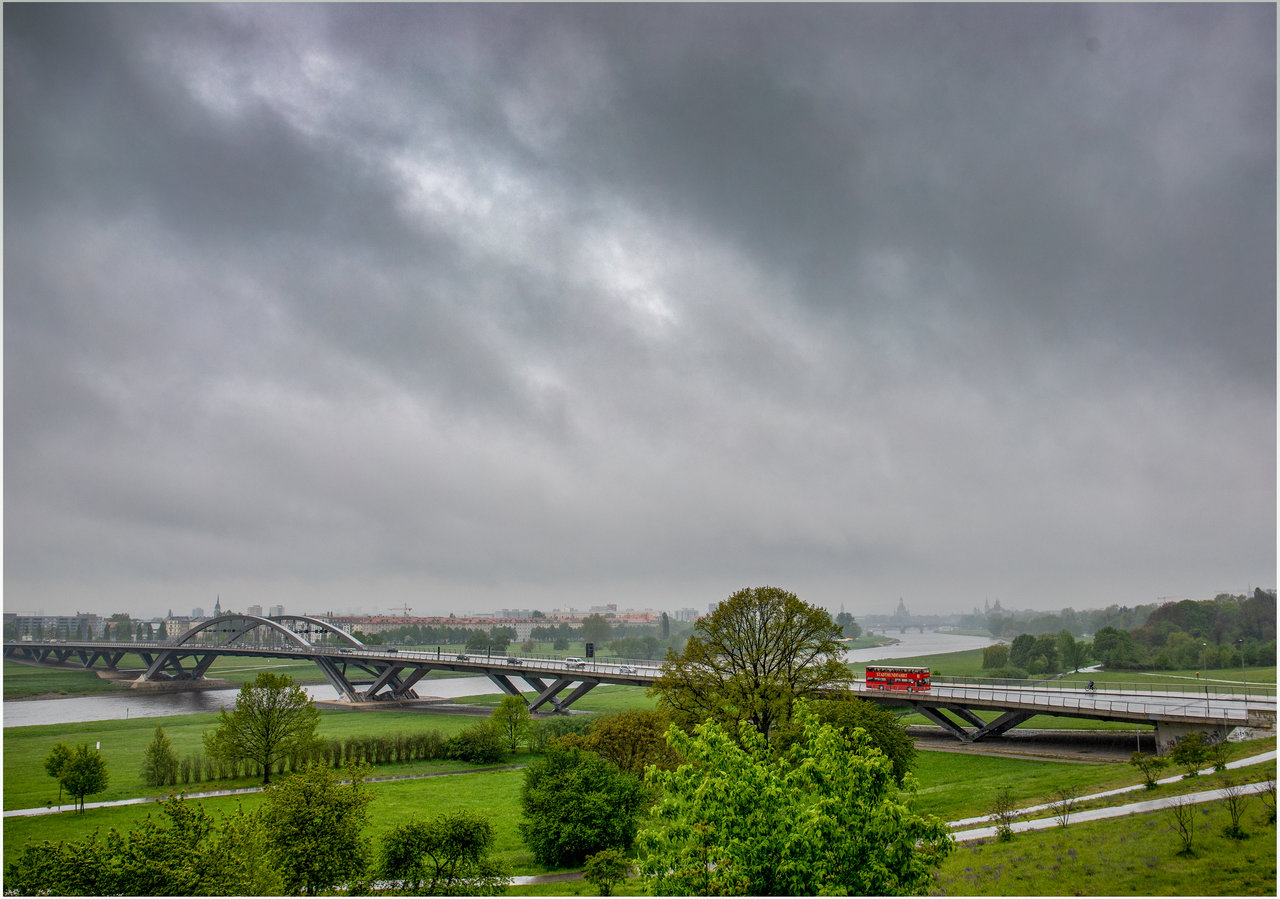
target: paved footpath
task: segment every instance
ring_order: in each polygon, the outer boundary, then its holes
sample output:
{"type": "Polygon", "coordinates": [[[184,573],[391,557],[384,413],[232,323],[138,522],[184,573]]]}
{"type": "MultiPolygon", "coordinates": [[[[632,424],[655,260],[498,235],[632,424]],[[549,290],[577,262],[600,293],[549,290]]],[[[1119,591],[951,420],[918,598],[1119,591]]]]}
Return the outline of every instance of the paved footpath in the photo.
{"type": "MultiPolygon", "coordinates": [[[[1221,800],[1226,792],[1223,788],[1170,796],[1117,806],[1070,813],[1070,820],[1079,822],[1105,819],[1162,810],[1181,802],[1200,803],[1221,800]]],[[[986,815],[950,822],[952,835],[958,843],[994,837],[997,827],[991,825],[964,830],[955,829],[974,824],[991,822],[991,815],[986,815]]],[[[1016,821],[1011,824],[1011,829],[1016,832],[1045,829],[1059,825],[1056,813],[1047,817],[1016,821]]],[[[1227,763],[1227,769],[1237,769],[1274,760],[1278,756],[1276,750],[1227,763]]],[[[1143,784],[1078,797],[1079,803],[1145,789],[1143,784]]],[[[1239,785],[1239,789],[1250,795],[1270,789],[1271,781],[1239,785]]],[[[1052,810],[1051,803],[1017,810],[1020,816],[1052,810]]],[[[1183,774],[1159,779],[1157,784],[1169,784],[1183,780],[1183,774]]],[[[1214,774],[1214,768],[1200,770],[1199,775],[1214,774]]]]}

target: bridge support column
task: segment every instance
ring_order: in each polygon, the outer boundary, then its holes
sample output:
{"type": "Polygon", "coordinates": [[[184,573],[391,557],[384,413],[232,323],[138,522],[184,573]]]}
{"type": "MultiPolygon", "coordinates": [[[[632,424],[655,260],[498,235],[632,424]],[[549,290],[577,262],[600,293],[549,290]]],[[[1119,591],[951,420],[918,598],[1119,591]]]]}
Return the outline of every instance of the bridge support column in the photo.
{"type": "Polygon", "coordinates": [[[486,676],[506,694],[523,698],[523,694],[511,681],[505,674],[490,672],[486,676]]]}
{"type": "Polygon", "coordinates": [[[596,686],[598,682],[587,680],[581,681],[577,687],[564,699],[557,699],[557,694],[572,683],[574,679],[567,677],[558,677],[548,688],[540,678],[524,674],[524,679],[539,692],[538,696],[529,706],[530,711],[536,711],[542,704],[551,703],[557,713],[567,714],[569,706],[596,686]]]}
{"type": "Polygon", "coordinates": [[[978,741],[987,736],[1000,736],[1034,716],[1032,712],[1010,711],[988,724],[985,724],[972,734],[972,741],[978,741]]]}
{"type": "Polygon", "coordinates": [[[336,692],[347,701],[354,703],[363,701],[363,698],[330,658],[317,656],[314,661],[336,692]]]}
{"type": "Polygon", "coordinates": [[[1204,733],[1209,743],[1215,743],[1225,739],[1235,726],[1229,724],[1215,725],[1200,723],[1177,723],[1156,721],[1155,726],[1155,733],[1157,754],[1164,754],[1174,748],[1180,740],[1189,734],[1195,732],[1204,733]]]}
{"type": "Polygon", "coordinates": [[[929,720],[942,727],[954,736],[964,742],[972,742],[972,737],[968,731],[948,717],[942,714],[942,709],[922,706],[916,709],[929,720]]]}

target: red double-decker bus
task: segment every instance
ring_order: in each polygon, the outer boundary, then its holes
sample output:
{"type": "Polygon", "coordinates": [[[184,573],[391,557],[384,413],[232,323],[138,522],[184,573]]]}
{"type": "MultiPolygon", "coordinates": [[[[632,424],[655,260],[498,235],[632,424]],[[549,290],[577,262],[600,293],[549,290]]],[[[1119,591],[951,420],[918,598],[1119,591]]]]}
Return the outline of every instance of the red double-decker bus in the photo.
{"type": "Polygon", "coordinates": [[[867,688],[877,690],[920,692],[929,691],[931,687],[931,673],[929,667],[915,667],[897,666],[893,667],[867,666],[865,670],[865,679],[867,688]]]}

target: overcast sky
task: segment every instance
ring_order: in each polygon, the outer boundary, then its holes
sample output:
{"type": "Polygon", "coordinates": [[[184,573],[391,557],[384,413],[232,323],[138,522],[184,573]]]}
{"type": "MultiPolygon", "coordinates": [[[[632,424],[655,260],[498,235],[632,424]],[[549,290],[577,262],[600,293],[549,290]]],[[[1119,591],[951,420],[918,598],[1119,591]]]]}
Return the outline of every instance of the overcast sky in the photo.
{"type": "Polygon", "coordinates": [[[967,611],[998,599],[1006,608],[1083,609],[1276,586],[1276,8],[1272,5],[87,5],[4,6],[4,609],[153,613],[282,603],[289,612],[411,609],[417,614],[602,605],[701,609],[744,586],[777,585],[836,612],[967,611]]]}

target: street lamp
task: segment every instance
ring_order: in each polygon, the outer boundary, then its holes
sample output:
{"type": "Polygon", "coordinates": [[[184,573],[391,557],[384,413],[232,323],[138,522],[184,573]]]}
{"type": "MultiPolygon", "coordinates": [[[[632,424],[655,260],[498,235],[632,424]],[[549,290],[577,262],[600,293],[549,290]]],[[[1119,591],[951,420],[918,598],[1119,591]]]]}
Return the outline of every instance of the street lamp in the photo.
{"type": "Polygon", "coordinates": [[[1235,641],[1239,646],[1241,657],[1242,685],[1242,690],[1247,697],[1247,679],[1245,673],[1245,658],[1243,648],[1244,638],[1240,638],[1235,641]]]}

